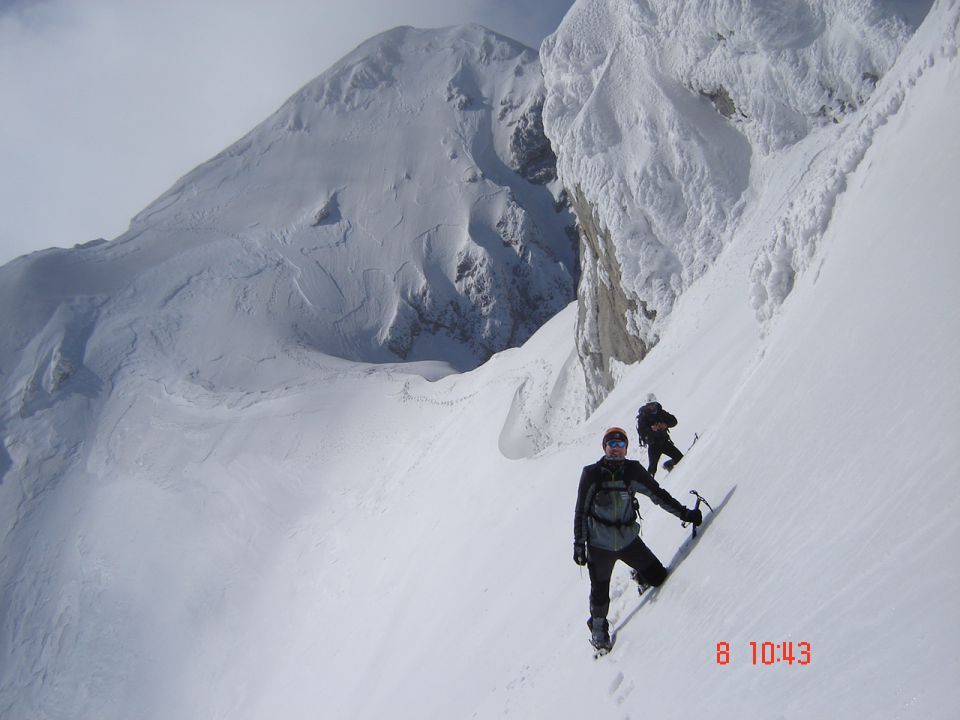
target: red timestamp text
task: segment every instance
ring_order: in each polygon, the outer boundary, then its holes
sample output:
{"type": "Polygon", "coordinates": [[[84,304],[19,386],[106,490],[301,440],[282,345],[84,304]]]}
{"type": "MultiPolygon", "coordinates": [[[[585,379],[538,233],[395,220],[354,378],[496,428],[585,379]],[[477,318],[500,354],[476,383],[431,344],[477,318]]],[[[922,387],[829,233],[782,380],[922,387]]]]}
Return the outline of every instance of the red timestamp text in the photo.
{"type": "MultiPolygon", "coordinates": [[[[780,642],[760,642],[753,641],[749,642],[751,664],[769,666],[779,664],[796,665],[809,665],[812,660],[812,648],[810,643],[805,641],[799,642],[788,641],[780,642]]],[[[716,647],[716,664],[721,665],[727,665],[732,661],[732,654],[730,642],[717,642],[716,647]]]]}

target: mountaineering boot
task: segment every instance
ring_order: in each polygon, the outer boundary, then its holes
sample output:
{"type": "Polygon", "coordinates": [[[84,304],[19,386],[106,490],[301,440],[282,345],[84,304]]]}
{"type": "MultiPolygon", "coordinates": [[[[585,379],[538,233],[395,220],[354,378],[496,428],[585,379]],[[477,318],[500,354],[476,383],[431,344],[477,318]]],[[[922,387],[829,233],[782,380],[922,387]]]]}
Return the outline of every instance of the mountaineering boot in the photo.
{"type": "Polygon", "coordinates": [[[668,460],[663,463],[662,467],[669,472],[673,470],[676,464],[676,462],[672,460],[668,460]]]}
{"type": "Polygon", "coordinates": [[[650,586],[645,580],[641,574],[635,569],[631,569],[630,574],[632,579],[636,582],[638,590],[638,594],[642,595],[650,586]]]}
{"type": "Polygon", "coordinates": [[[587,624],[591,631],[591,643],[597,650],[609,650],[613,647],[609,633],[609,625],[606,618],[598,618],[592,617],[588,619],[587,624]]]}

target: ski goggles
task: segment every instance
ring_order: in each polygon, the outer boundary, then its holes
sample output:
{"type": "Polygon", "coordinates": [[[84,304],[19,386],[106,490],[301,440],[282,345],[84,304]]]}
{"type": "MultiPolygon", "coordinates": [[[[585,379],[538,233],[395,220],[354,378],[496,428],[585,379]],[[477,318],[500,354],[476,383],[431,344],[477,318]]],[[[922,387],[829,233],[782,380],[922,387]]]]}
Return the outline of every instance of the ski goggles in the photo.
{"type": "Polygon", "coordinates": [[[625,448],[627,445],[625,441],[619,440],[611,440],[606,443],[608,447],[615,448],[625,448]]]}

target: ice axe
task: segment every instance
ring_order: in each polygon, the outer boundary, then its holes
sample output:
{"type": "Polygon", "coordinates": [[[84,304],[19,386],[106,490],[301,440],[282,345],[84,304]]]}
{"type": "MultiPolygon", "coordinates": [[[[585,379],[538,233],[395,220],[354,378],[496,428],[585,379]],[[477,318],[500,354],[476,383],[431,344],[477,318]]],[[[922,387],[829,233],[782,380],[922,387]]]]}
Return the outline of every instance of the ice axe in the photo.
{"type": "MultiPolygon", "coordinates": [[[[694,510],[698,510],[701,502],[709,508],[712,513],[713,509],[709,502],[695,490],[689,490],[690,494],[696,495],[694,510]]],[[[693,524],[692,533],[692,537],[696,537],[697,533],[697,526],[693,524]]],[[[682,527],[686,527],[688,523],[682,523],[682,527]]]]}

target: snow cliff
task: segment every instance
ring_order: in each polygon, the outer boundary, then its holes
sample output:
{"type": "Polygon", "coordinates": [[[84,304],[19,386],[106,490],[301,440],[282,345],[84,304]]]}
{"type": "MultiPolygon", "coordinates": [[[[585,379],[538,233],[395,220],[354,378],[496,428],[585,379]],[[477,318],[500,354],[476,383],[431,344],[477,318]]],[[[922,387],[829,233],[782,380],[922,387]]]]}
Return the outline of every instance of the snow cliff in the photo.
{"type": "Polygon", "coordinates": [[[869,145],[869,133],[897,108],[883,82],[924,12],[914,4],[901,18],[889,2],[793,0],[785,3],[710,1],[676,3],[667,0],[579,0],[540,50],[548,90],[543,123],[558,155],[560,179],[571,196],[583,238],[577,340],[594,407],[614,385],[619,364],[637,362],[658,342],[677,297],[708,269],[758,206],[770,214],[771,240],[758,257],[753,273],[753,301],[760,319],[766,322],[791,289],[794,275],[806,265],[844,180],[869,145]],[[794,174],[788,195],[774,199],[755,194],[759,179],[778,173],[794,174]],[[792,148],[813,143],[822,151],[811,168],[796,167],[790,160],[792,148]],[[801,216],[811,206],[818,207],[818,218],[801,216]],[[797,195],[810,195],[809,202],[793,202],[797,195]]]}

